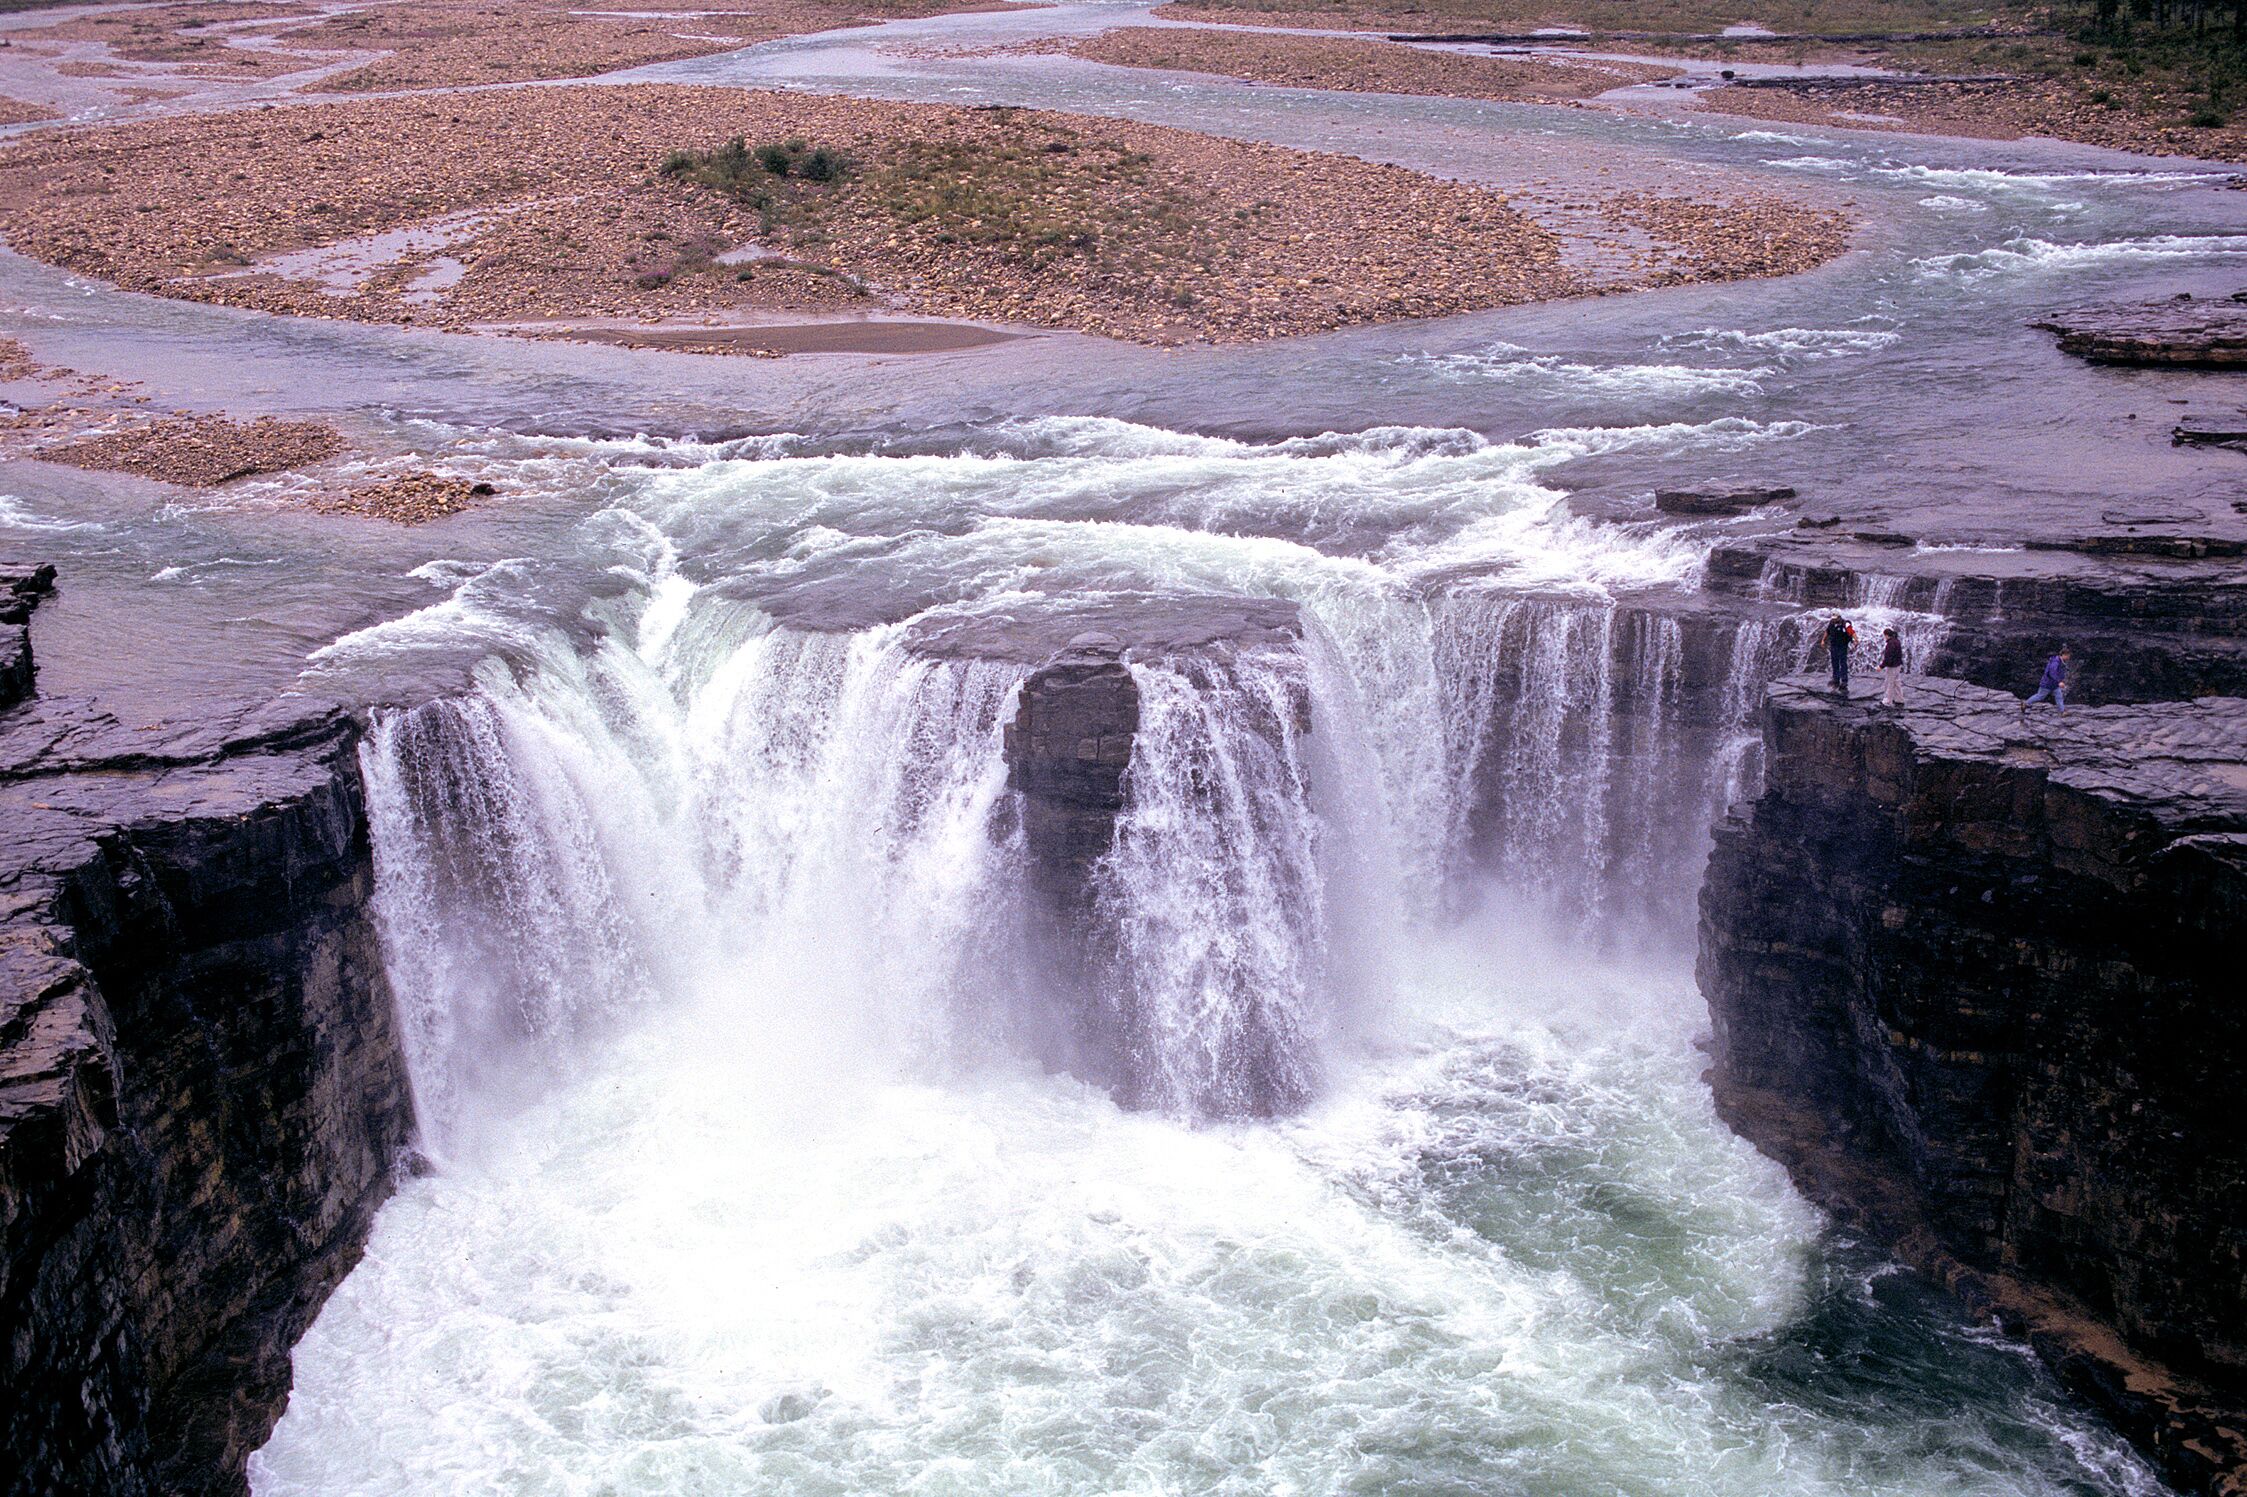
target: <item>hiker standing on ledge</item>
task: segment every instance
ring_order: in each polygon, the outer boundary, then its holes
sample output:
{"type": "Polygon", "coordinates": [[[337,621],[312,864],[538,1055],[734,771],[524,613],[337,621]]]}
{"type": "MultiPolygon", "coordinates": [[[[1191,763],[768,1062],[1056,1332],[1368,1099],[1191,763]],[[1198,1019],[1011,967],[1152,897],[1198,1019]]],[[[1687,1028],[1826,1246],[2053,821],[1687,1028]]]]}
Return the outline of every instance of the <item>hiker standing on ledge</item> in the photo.
{"type": "Polygon", "coordinates": [[[1880,667],[1884,682],[1882,701],[1884,706],[1899,707],[1905,705],[1901,681],[1904,664],[1904,655],[1898,630],[1892,626],[1884,629],[1883,645],[1880,667]]]}
{"type": "Polygon", "coordinates": [[[1850,660],[1848,655],[1856,640],[1854,628],[1841,614],[1835,613],[1822,633],[1829,656],[1831,685],[1836,692],[1846,698],[1848,694],[1850,660]]]}
{"type": "Polygon", "coordinates": [[[2064,713],[2069,669],[2072,653],[2068,645],[2063,644],[2055,655],[2048,658],[2037,690],[2021,704],[2020,711],[2025,716],[2027,706],[2050,699],[2058,711],[2064,713]]]}

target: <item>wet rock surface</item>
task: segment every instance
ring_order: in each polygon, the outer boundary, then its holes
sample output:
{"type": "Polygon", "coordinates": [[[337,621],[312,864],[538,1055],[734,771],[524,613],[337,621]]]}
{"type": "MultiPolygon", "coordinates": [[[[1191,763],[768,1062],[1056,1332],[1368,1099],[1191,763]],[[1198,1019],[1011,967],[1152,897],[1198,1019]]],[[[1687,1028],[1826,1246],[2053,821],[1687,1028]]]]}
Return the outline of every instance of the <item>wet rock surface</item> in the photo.
{"type": "Polygon", "coordinates": [[[1656,491],[1654,498],[1655,508],[1662,514],[1693,517],[1734,515],[1797,497],[1797,491],[1791,487],[1717,484],[1656,491]]]}
{"type": "Polygon", "coordinates": [[[0,1318],[8,1333],[0,1375],[0,1493],[242,1493],[245,1463],[278,1418],[290,1386],[289,1350],[358,1255],[409,1135],[412,1107],[368,907],[372,878],[351,716],[308,701],[239,705],[185,729],[134,724],[83,700],[34,698],[0,712],[0,1318]]]}
{"type": "Polygon", "coordinates": [[[0,564],[0,710],[30,696],[34,688],[34,667],[28,624],[33,607],[52,590],[55,571],[51,565],[0,564]]]}
{"type": "Polygon", "coordinates": [[[1075,649],[1081,635],[1104,635],[1134,659],[1160,659],[1207,650],[1222,644],[1242,648],[1291,645],[1301,639],[1302,626],[1297,606],[1284,600],[1213,595],[1113,594],[1095,601],[1059,600],[1042,607],[1032,604],[951,616],[925,616],[914,623],[907,640],[914,651],[933,656],[1015,660],[1036,665],[1075,649]]]}
{"type": "Polygon", "coordinates": [[[2076,651],[2079,690],[2085,702],[2140,702],[2247,693],[2247,571],[2232,556],[2238,533],[2203,534],[2204,516],[2111,511],[2093,536],[2028,541],[2000,551],[1931,553],[1848,536],[1836,541],[1783,539],[1717,547],[1708,563],[1707,586],[1714,593],[1818,608],[1855,609],[1878,603],[1940,615],[1949,622],[1929,669],[1994,689],[2028,691],[2044,659],[2065,642],[2076,651]]]}
{"type": "Polygon", "coordinates": [[[2216,415],[2189,417],[2177,424],[2172,433],[2172,441],[2177,445],[2198,445],[2224,447],[2247,452],[2247,413],[2229,416],[2216,415]]]}
{"type": "Polygon", "coordinates": [[[1720,824],[1702,900],[1699,976],[1714,1028],[1712,1082],[1721,1114],[1829,1208],[1882,1234],[1899,1252],[2020,1333],[2191,1490],[2232,1492],[2247,1475],[2246,1231],[2236,1205],[2247,1184],[2247,1148],[2230,1099],[2247,1056],[2247,1029],[2228,974],[2247,928],[2247,700],[2024,713],[2013,699],[1952,680],[1914,678],[1908,708],[1890,713],[1861,696],[1844,704],[1801,676],[1774,684],[1765,701],[1766,790],[1720,824]]]}
{"type": "Polygon", "coordinates": [[[2236,300],[2197,298],[2186,295],[2149,303],[2092,305],[2055,312],[2033,324],[2056,335],[2061,350],[2095,363],[2214,369],[2247,369],[2247,305],[2236,300]]]}
{"type": "Polygon", "coordinates": [[[1116,819],[1125,804],[1124,781],[1139,720],[1139,691],[1123,659],[1123,642],[1114,634],[1088,630],[1023,682],[1015,720],[1004,729],[1009,788],[1020,793],[1023,833],[1034,883],[1052,907],[1080,916],[1092,900],[1092,867],[1112,846],[1116,819]]]}

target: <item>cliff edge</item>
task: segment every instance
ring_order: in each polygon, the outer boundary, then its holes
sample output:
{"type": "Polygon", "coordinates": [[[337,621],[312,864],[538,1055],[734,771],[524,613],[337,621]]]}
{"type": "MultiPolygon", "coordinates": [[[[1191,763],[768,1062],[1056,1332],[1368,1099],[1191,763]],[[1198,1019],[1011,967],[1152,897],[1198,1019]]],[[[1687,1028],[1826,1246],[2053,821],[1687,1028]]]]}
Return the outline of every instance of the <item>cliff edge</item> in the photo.
{"type": "Polygon", "coordinates": [[[1775,682],[1765,699],[1766,791],[1721,822],[1701,898],[1699,978],[1714,1024],[1712,1083],[1720,1113],[1826,1207],[1881,1234],[1911,1261],[2029,1339],[2070,1385],[2106,1409],[2181,1485],[2202,1492],[2247,1493],[2247,1132],[2238,1126],[2236,1094],[2247,1059],[2247,1017],[2235,967],[2247,933],[2247,700],[2022,712],[2015,698],[1950,680],[1915,678],[1905,710],[1836,700],[1808,676],[1775,682]]]}
{"type": "Polygon", "coordinates": [[[128,723],[84,701],[35,697],[0,710],[0,1329],[0,1495],[244,1493],[247,1456],[263,1442],[288,1399],[291,1347],[358,1256],[409,1137],[412,1106],[368,905],[372,876],[351,717],[331,707],[289,701],[219,715],[187,729],[128,723]]]}

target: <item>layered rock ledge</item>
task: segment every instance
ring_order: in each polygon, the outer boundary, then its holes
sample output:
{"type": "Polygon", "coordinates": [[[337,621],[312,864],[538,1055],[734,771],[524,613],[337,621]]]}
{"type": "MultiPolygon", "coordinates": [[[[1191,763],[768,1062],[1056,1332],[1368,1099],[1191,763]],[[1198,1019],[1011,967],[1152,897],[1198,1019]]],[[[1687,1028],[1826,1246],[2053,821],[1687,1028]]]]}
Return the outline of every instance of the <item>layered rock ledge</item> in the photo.
{"type": "Polygon", "coordinates": [[[1951,680],[1914,678],[1905,710],[1835,700],[1807,676],[1774,683],[1765,700],[1766,790],[1720,824],[1702,897],[1699,976],[1714,1024],[1712,1083],[1720,1113],[1826,1207],[1884,1236],[1902,1255],[2029,1339],[2070,1385],[2102,1407],[2184,1487],[2205,1493],[2247,1490],[2247,1216],[2247,1134],[2237,1126],[2235,1093],[2247,1056],[2247,1012],[2236,999],[2236,959],[2247,930],[2247,700],[2224,699],[2024,717],[2016,699],[1951,680]]]}
{"type": "Polygon", "coordinates": [[[290,1387],[289,1351],[359,1254],[409,1139],[412,1105],[369,910],[371,868],[351,717],[331,707],[289,702],[219,715],[186,731],[123,722],[87,702],[33,698],[0,712],[0,1146],[0,1408],[0,1495],[244,1493],[244,1465],[280,1415],[290,1387]]]}
{"type": "Polygon", "coordinates": [[[2153,509],[2123,507],[2101,514],[2098,533],[2069,538],[2035,539],[2005,553],[1925,553],[1863,535],[1834,540],[1790,537],[1716,547],[1709,560],[1707,586],[1719,594],[1823,608],[1854,609],[1880,604],[1939,615],[1948,623],[1930,669],[1984,686],[2027,691],[2045,658],[2064,641],[2073,645],[2087,702],[2145,702],[2247,694],[2247,568],[2238,559],[2247,548],[2232,516],[2215,533],[2153,509]]]}
{"type": "Polygon", "coordinates": [[[2217,300],[2184,296],[2143,304],[2085,306],[2052,313],[2032,325],[2055,334],[2061,350],[2093,363],[2211,369],[2247,369],[2247,304],[2238,299],[2217,300]]]}

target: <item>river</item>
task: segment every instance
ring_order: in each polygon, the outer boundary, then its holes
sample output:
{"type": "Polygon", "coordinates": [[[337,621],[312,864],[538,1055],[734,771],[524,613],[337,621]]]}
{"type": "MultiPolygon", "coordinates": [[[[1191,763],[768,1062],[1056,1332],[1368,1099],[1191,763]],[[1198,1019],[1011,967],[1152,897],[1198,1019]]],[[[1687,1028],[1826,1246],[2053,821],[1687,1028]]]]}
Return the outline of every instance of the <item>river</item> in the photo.
{"type": "MultiPolygon", "coordinates": [[[[406,1023],[426,1158],[299,1349],[290,1409],[251,1469],[260,1496],[423,1493],[2159,1493],[2151,1471],[2027,1356],[1822,1219],[1714,1116],[1703,1084],[1689,922],[1707,821],[1752,778],[1746,709],[1801,645],[1785,623],[1734,640],[1731,722],[1710,758],[1678,729],[1682,636],[1633,604],[1692,599],[1710,546],[1775,524],[1762,517],[1657,526],[1635,502],[1657,484],[1753,478],[1912,527],[1923,545],[1998,546],[2101,502],[2214,500],[2207,462],[2165,441],[2190,376],[2101,372],[2061,359],[2026,319],[2067,300],[2238,287],[2247,243],[2224,172],[2074,148],[1765,129],[1744,121],[1246,88],[1038,59],[907,57],[845,32],[635,75],[1104,112],[1474,176],[1707,170],[1814,188],[1864,219],[1851,254],[1795,279],[1621,296],[1243,348],[1152,351],[1057,334],[942,355],[727,361],[299,322],[129,296],[0,256],[0,330],[34,335],[42,358],[141,378],[159,405],[316,412],[513,496],[430,530],[339,523],[293,509],[288,478],[208,502],[56,470],[0,469],[0,540],[61,564],[65,591],[41,616],[42,685],[178,716],[217,696],[298,687],[381,705],[365,754],[383,931],[406,1023]],[[1099,907],[1152,1037],[1129,1058],[1147,1109],[1036,1062],[1050,999],[1024,950],[1025,892],[998,736],[1023,673],[1088,612],[1217,597],[1282,600],[1301,637],[1134,662],[1144,720],[1099,907]],[[1306,1100],[1276,1121],[1241,1116],[1232,1058],[1252,1034],[1306,1100]]],[[[1114,8],[1066,7],[884,27],[961,46],[1090,24],[1114,8]]],[[[1888,611],[1913,641],[1923,649],[1942,621],[1888,611]]]]}

